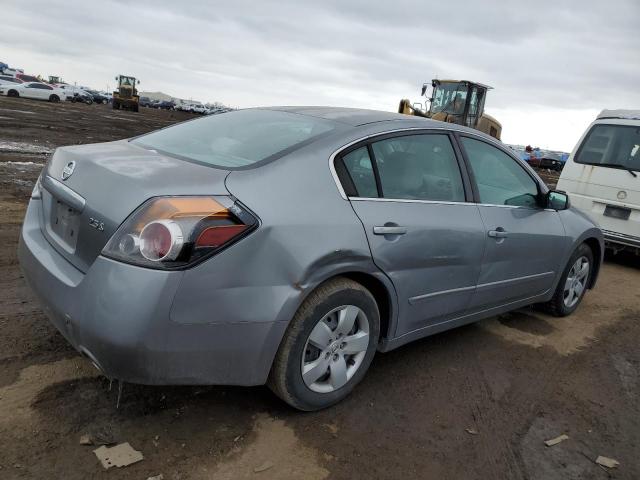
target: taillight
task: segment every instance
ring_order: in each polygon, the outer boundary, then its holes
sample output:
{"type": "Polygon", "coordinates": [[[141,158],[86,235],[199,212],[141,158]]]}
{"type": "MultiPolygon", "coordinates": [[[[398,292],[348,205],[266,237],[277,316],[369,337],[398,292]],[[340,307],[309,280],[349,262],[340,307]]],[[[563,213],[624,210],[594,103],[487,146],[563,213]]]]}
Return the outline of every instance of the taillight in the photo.
{"type": "Polygon", "coordinates": [[[215,197],[160,197],[149,200],[136,210],[119,228],[104,248],[102,254],[110,258],[147,267],[166,269],[173,269],[185,267],[214,254],[245,235],[258,224],[254,216],[230,197],[217,196],[215,197]]]}

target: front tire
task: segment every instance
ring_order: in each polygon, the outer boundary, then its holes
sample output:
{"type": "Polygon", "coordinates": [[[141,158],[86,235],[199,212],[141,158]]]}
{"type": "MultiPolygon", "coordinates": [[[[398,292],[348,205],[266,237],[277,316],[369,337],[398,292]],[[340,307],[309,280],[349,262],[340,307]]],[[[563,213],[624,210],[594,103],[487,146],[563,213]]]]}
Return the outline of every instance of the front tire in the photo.
{"type": "Polygon", "coordinates": [[[19,93],[15,90],[10,90],[7,92],[7,96],[10,97],[18,98],[19,97],[19,93]]]}
{"type": "Polygon", "coordinates": [[[275,358],[269,378],[268,385],[276,395],[293,407],[305,411],[316,411],[330,406],[347,397],[364,376],[375,354],[379,336],[380,316],[377,304],[370,292],[360,284],[345,278],[336,278],[318,287],[301,305],[289,326],[275,358]]]}
{"type": "Polygon", "coordinates": [[[554,295],[550,301],[542,305],[545,310],[552,315],[559,317],[563,317],[569,315],[575,311],[581,302],[587,290],[594,267],[594,258],[592,250],[588,245],[583,243],[574,252],[569,260],[555,291],[554,295]]]}
{"type": "Polygon", "coordinates": [[[59,99],[58,95],[53,94],[49,97],[49,101],[53,103],[58,103],[60,101],[60,97],[59,99]]]}

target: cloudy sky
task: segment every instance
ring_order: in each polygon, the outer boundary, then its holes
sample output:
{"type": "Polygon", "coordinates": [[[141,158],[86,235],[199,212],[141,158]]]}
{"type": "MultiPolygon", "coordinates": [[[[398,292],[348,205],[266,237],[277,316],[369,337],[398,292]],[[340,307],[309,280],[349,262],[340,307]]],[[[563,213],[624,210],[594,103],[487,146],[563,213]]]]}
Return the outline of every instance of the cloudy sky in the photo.
{"type": "Polygon", "coordinates": [[[34,74],[62,76],[67,81],[102,89],[113,87],[115,74],[128,74],[141,78],[141,90],[165,92],[178,97],[221,102],[238,107],[265,105],[336,105],[395,111],[400,97],[418,101],[422,83],[433,78],[464,78],[492,85],[485,109],[503,123],[503,141],[570,151],[594,116],[603,108],[640,108],[640,0],[538,0],[427,2],[423,0],[365,1],[330,0],[307,2],[302,0],[213,2],[204,0],[102,2],[25,0],[3,0],[0,61],[34,74]]]}

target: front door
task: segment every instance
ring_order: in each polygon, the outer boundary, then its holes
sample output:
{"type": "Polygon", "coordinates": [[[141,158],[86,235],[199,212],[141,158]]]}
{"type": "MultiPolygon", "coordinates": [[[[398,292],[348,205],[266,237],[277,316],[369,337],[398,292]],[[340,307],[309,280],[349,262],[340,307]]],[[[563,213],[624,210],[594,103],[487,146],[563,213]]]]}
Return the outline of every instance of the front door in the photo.
{"type": "Polygon", "coordinates": [[[350,199],[356,213],[363,223],[375,263],[393,282],[399,298],[399,319],[395,337],[462,315],[466,310],[472,297],[480,270],[484,244],[484,228],[476,205],[467,199],[460,167],[449,136],[441,133],[395,136],[374,142],[369,146],[362,146],[341,157],[357,191],[350,199]]]}
{"type": "Polygon", "coordinates": [[[471,304],[471,311],[482,310],[541,295],[552,288],[566,245],[564,228],[557,212],[540,207],[541,192],[537,182],[518,161],[497,147],[478,139],[462,136],[461,141],[476,185],[480,203],[478,207],[484,224],[486,247],[477,288],[471,304]]]}

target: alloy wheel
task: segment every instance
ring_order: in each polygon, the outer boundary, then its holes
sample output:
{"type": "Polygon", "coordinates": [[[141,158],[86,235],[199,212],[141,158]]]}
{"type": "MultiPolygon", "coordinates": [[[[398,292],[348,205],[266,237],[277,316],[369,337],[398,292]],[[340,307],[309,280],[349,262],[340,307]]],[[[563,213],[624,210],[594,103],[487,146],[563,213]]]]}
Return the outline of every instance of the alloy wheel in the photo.
{"type": "Polygon", "coordinates": [[[567,308],[571,308],[576,305],[585,289],[589,276],[589,272],[590,268],[589,261],[586,256],[581,256],[576,260],[568,274],[565,284],[563,295],[564,304],[567,308]]]}
{"type": "Polygon", "coordinates": [[[308,388],[315,392],[322,393],[332,392],[344,386],[353,376],[362,364],[369,345],[369,322],[365,314],[359,307],[352,305],[346,305],[334,309],[326,315],[315,325],[308,338],[305,345],[301,368],[302,377],[308,388]]]}

